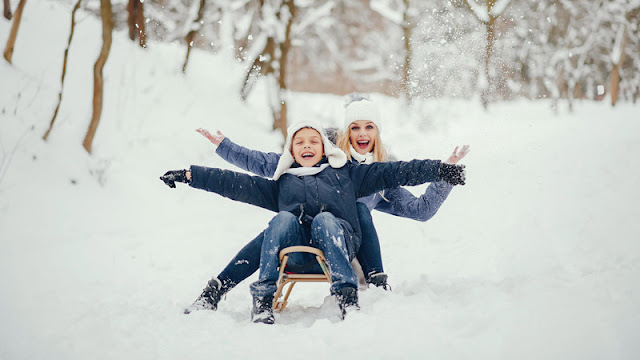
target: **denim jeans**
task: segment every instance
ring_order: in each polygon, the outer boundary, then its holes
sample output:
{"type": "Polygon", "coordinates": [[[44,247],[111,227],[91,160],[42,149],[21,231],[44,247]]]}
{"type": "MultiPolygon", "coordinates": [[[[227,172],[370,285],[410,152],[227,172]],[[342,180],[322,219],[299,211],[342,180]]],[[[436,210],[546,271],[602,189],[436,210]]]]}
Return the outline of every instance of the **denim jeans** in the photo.
{"type": "MultiPolygon", "coordinates": [[[[273,296],[278,288],[276,284],[279,274],[279,253],[284,247],[299,245],[313,246],[323,251],[327,262],[332,281],[331,290],[332,295],[345,286],[357,287],[357,278],[350,263],[351,259],[349,253],[355,252],[353,241],[350,236],[345,237],[345,229],[339,220],[329,212],[323,212],[317,215],[313,220],[310,228],[305,227],[299,223],[297,217],[288,212],[279,212],[270,222],[264,233],[264,240],[262,245],[260,261],[260,273],[258,281],[251,284],[250,289],[252,296],[256,297],[273,296]]],[[[293,266],[303,267],[315,263],[314,255],[299,253],[291,256],[289,260],[293,266]]]]}
{"type": "Polygon", "coordinates": [[[259,269],[260,261],[260,255],[265,232],[264,229],[259,235],[243,247],[227,265],[217,277],[222,282],[222,289],[225,293],[250,276],[259,269]]]}
{"type": "Polygon", "coordinates": [[[384,272],[381,256],[381,251],[379,239],[373,221],[369,208],[364,203],[358,202],[357,204],[358,216],[360,223],[362,234],[362,243],[356,257],[362,268],[364,275],[368,279],[371,274],[384,272]]]}
{"type": "MultiPolygon", "coordinates": [[[[250,276],[259,269],[260,261],[260,255],[264,238],[265,231],[262,231],[259,235],[243,247],[227,265],[217,277],[222,282],[222,289],[225,293],[250,276]]],[[[366,277],[373,273],[384,272],[382,263],[379,239],[369,210],[365,204],[358,202],[357,206],[362,232],[362,243],[356,256],[361,266],[366,277]]]]}

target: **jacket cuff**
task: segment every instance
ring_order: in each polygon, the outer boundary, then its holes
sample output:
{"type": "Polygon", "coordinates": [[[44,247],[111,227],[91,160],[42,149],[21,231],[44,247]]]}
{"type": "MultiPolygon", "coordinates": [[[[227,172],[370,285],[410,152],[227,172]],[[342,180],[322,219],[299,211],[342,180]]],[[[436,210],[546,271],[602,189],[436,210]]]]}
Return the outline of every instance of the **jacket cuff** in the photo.
{"type": "Polygon", "coordinates": [[[216,150],[216,153],[223,158],[226,159],[225,155],[229,152],[232,143],[225,135],[225,137],[218,146],[216,150]]]}
{"type": "Polygon", "coordinates": [[[202,173],[203,171],[203,167],[194,165],[191,165],[189,169],[191,172],[191,179],[189,183],[188,182],[189,186],[196,188],[202,189],[204,184],[204,178],[205,178],[202,173]]]}

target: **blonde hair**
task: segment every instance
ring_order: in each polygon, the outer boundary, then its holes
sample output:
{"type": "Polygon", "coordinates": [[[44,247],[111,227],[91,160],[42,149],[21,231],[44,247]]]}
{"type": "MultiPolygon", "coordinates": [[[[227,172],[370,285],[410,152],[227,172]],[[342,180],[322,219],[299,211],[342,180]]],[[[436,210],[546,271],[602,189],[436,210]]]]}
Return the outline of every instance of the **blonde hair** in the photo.
{"type": "MultiPolygon", "coordinates": [[[[376,135],[374,139],[374,146],[372,151],[373,155],[373,162],[385,162],[389,160],[388,152],[386,147],[383,143],[381,139],[379,128],[376,125],[376,135]]],[[[351,161],[352,159],[350,148],[351,147],[350,132],[351,130],[349,125],[346,131],[342,131],[338,137],[336,144],[342,151],[346,153],[348,160],[351,161]]]]}

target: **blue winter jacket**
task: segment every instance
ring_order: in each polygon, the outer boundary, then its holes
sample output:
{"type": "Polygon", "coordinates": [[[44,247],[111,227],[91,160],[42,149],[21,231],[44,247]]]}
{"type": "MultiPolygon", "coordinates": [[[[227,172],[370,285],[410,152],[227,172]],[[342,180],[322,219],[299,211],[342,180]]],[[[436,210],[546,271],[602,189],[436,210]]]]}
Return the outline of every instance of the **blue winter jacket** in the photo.
{"type": "Polygon", "coordinates": [[[327,167],[316,175],[296,176],[289,174],[282,175],[277,181],[227,170],[191,165],[191,186],[218,194],[231,199],[255,205],[273,211],[288,211],[297,216],[302,223],[309,225],[311,219],[321,212],[328,211],[340,220],[347,232],[346,236],[354,237],[356,248],[351,250],[355,253],[361,244],[361,231],[357,214],[356,199],[387,188],[410,185],[415,185],[440,180],[439,173],[440,160],[414,160],[409,162],[383,162],[366,165],[347,164],[340,168],[327,167]]]}
{"type": "MultiPolygon", "coordinates": [[[[369,210],[375,209],[389,214],[421,221],[426,221],[433,217],[453,189],[453,185],[443,181],[439,181],[430,184],[423,195],[417,197],[407,190],[401,187],[387,188],[382,193],[377,192],[356,200],[368,206],[369,210]]],[[[267,153],[245,148],[233,142],[225,137],[216,151],[218,155],[228,162],[242,169],[263,177],[271,178],[275,172],[281,154],[271,152],[267,153]]]]}

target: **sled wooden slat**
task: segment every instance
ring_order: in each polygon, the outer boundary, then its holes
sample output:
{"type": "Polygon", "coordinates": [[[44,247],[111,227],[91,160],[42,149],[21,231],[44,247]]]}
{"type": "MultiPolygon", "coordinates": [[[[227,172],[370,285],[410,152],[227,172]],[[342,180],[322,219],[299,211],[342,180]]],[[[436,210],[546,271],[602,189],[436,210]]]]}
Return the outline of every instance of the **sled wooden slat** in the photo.
{"type": "Polygon", "coordinates": [[[280,264],[280,270],[277,284],[278,286],[274,299],[273,309],[277,311],[282,311],[287,306],[289,297],[294,286],[298,282],[327,282],[331,285],[331,279],[323,252],[317,248],[306,246],[293,246],[282,249],[279,254],[280,264]],[[314,255],[323,272],[322,274],[306,274],[286,273],[284,272],[290,254],[296,252],[306,252],[314,255]],[[283,297],[284,286],[289,284],[286,290],[283,297]]]}

